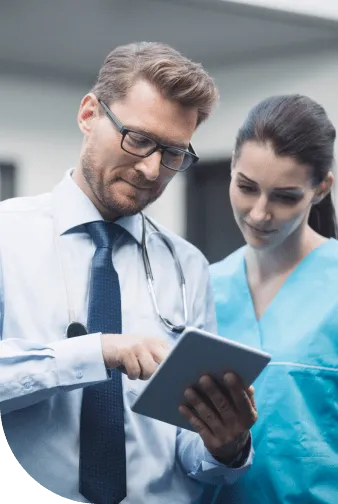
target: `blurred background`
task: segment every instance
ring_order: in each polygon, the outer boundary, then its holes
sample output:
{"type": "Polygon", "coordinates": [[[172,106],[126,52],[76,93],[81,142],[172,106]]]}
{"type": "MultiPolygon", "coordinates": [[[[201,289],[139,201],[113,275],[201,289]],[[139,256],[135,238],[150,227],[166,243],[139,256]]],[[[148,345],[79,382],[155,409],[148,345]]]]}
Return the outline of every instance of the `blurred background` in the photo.
{"type": "MultiPolygon", "coordinates": [[[[118,45],[141,40],[166,42],[190,58],[202,63],[214,77],[221,93],[221,103],[210,120],[196,131],[193,143],[202,161],[189,172],[176,177],[159,200],[147,211],[166,226],[196,244],[212,263],[223,257],[243,243],[233,220],[228,197],[230,159],[236,133],[249,109],[260,100],[270,95],[281,93],[298,93],[305,94],[318,101],[325,107],[333,123],[338,127],[338,0],[254,0],[250,1],[192,0],[0,0],[0,199],[37,194],[50,190],[62,178],[65,171],[76,164],[81,144],[81,136],[76,123],[76,117],[81,98],[89,91],[108,52],[118,45]]],[[[60,504],[71,502],[53,496],[26,476],[10,454],[0,428],[0,462],[1,502],[31,504],[56,502],[60,504]]]]}
{"type": "Polygon", "coordinates": [[[295,92],[305,94],[318,101],[325,107],[333,123],[338,127],[338,2],[326,0],[242,1],[200,0],[0,0],[0,199],[47,192],[60,180],[67,169],[76,164],[81,144],[81,136],[76,123],[76,117],[81,98],[91,87],[108,52],[118,45],[141,40],[166,42],[190,58],[202,63],[215,79],[221,93],[221,103],[211,118],[197,130],[192,142],[201,159],[200,163],[189,172],[177,176],[160,199],[147,211],[161,223],[196,244],[212,263],[223,257],[243,243],[234,223],[228,199],[229,167],[235,135],[249,109],[261,99],[274,94],[295,92]]]}

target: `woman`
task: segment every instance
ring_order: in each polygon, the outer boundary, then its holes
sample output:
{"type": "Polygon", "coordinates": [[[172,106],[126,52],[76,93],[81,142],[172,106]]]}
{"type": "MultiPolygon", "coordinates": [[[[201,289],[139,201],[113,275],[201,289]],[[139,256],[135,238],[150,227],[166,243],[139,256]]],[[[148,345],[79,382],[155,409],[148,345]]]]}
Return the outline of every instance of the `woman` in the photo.
{"type": "Polygon", "coordinates": [[[229,489],[222,488],[213,502],[220,504],[338,504],[338,247],[335,214],[331,196],[335,130],[321,106],[305,96],[289,95],[266,99],[253,108],[238,133],[232,163],[230,198],[235,218],[247,245],[211,267],[220,335],[264,350],[272,354],[272,361],[255,383],[256,399],[259,418],[252,432],[256,456],[252,469],[229,489]]]}

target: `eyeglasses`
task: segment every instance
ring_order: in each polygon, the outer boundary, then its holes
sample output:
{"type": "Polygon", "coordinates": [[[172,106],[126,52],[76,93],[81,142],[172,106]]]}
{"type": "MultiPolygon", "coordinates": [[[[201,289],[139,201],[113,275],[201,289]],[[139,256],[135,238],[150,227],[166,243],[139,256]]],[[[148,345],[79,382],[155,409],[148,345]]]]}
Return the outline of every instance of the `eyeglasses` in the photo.
{"type": "Polygon", "coordinates": [[[162,151],[161,164],[170,169],[176,171],[184,171],[197,162],[199,158],[196,154],[191,144],[189,144],[188,150],[159,143],[152,138],[144,134],[125,127],[122,124],[109,108],[102,100],[98,100],[108,117],[122,136],[121,147],[127,153],[143,158],[145,158],[157,151],[162,151]]]}

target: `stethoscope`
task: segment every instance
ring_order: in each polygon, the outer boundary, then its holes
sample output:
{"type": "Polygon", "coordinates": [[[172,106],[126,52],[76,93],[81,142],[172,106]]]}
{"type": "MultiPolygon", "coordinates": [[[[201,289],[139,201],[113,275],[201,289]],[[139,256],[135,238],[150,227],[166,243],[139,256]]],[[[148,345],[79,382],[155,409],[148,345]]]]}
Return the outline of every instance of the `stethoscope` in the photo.
{"type": "MultiPolygon", "coordinates": [[[[156,314],[166,329],[174,333],[182,333],[187,325],[188,317],[186,286],[185,278],[182,267],[173,244],[169,237],[163,234],[153,222],[141,211],[142,223],[142,241],[141,245],[143,262],[147,281],[148,288],[154,309],[156,314]],[[170,253],[174,261],[177,274],[180,286],[183,308],[183,316],[184,320],[183,324],[178,325],[174,324],[169,320],[161,315],[157,301],[154,288],[154,277],[149,258],[147,242],[150,235],[156,235],[159,239],[163,241],[170,253]],[[153,230],[147,237],[147,224],[152,226],[153,230]]],[[[69,338],[89,334],[86,328],[82,323],[74,321],[74,311],[69,308],[71,322],[67,326],[65,336],[69,338]]],[[[71,307],[69,289],[67,285],[64,263],[61,258],[62,266],[65,280],[67,297],[69,307],[71,307]]],[[[61,251],[59,246],[60,257],[62,256],[61,251]]]]}

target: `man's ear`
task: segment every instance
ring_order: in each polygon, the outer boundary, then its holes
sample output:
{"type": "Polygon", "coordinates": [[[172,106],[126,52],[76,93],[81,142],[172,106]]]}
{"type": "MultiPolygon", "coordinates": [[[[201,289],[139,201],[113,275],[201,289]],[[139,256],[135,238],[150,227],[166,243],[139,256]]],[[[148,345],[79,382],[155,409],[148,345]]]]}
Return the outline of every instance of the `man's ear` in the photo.
{"type": "Polygon", "coordinates": [[[313,204],[317,204],[319,203],[328,195],[332,188],[334,181],[334,176],[332,172],[329,172],[326,177],[322,182],[317,188],[312,201],[313,204]]]}
{"type": "Polygon", "coordinates": [[[94,121],[98,115],[98,109],[99,105],[98,101],[96,97],[93,93],[88,93],[90,94],[85,95],[82,100],[79,109],[77,119],[79,127],[83,134],[87,136],[91,132],[93,125],[94,121]]]}

